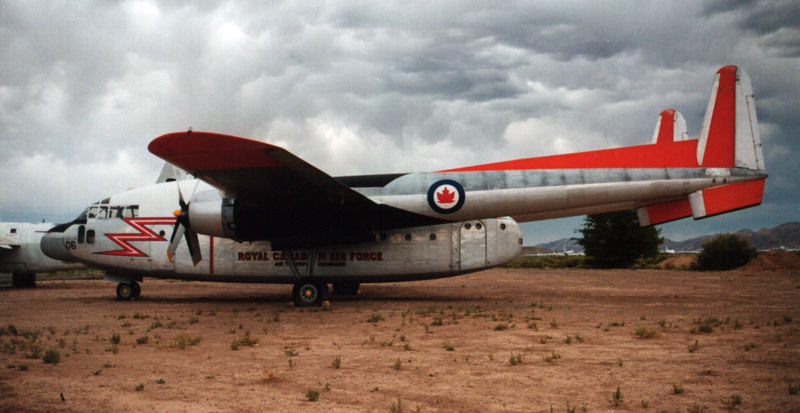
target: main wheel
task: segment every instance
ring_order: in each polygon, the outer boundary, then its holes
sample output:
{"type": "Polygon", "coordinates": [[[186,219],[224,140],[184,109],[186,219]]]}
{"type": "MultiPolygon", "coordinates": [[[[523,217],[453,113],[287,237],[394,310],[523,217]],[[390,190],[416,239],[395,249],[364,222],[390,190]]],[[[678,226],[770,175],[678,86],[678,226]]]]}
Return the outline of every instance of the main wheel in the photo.
{"type": "Polygon", "coordinates": [[[344,282],[340,283],[333,283],[333,292],[337,295],[357,295],[360,287],[360,283],[353,283],[344,282]]]}
{"type": "Polygon", "coordinates": [[[132,298],[136,298],[140,297],[141,293],[141,287],[137,282],[133,281],[130,285],[132,290],[132,298]]]}
{"type": "Polygon", "coordinates": [[[301,282],[294,285],[292,293],[294,302],[297,307],[320,306],[327,298],[328,292],[328,288],[327,284],[318,282],[306,281],[308,282],[301,282]]]}
{"type": "Polygon", "coordinates": [[[133,289],[131,284],[123,283],[119,283],[116,290],[117,296],[119,300],[131,300],[133,297],[133,289]]]}

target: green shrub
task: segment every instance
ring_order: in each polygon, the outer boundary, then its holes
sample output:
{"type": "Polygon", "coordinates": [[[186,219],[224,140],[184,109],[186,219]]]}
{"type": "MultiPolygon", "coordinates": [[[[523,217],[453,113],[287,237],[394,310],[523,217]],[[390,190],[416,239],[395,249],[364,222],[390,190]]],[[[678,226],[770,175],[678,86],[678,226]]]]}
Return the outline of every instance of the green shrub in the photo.
{"type": "Polygon", "coordinates": [[[58,364],[60,360],[60,353],[55,349],[50,349],[45,352],[45,354],[42,358],[43,362],[47,364],[58,364]]]}
{"type": "Polygon", "coordinates": [[[306,399],[309,401],[314,402],[318,400],[320,395],[319,391],[315,390],[311,388],[308,388],[305,394],[306,399]]]}
{"type": "Polygon", "coordinates": [[[745,265],[753,258],[757,255],[755,249],[751,247],[748,241],[733,234],[721,234],[713,239],[704,243],[701,251],[698,255],[696,262],[692,265],[691,269],[702,271],[723,271],[741,267],[745,265]]]}

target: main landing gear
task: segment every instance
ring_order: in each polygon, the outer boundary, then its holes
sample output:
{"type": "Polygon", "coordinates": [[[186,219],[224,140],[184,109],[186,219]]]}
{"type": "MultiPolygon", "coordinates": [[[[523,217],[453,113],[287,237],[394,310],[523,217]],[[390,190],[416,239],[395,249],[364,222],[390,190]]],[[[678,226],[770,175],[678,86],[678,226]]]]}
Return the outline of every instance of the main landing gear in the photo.
{"type": "Polygon", "coordinates": [[[292,294],[294,303],[297,307],[320,306],[323,302],[327,300],[329,290],[328,289],[328,284],[310,280],[295,283],[293,289],[292,294]]]}
{"type": "MultiPolygon", "coordinates": [[[[316,249],[310,251],[309,256],[309,260],[306,265],[305,274],[301,274],[294,260],[294,256],[291,251],[285,251],[288,266],[289,266],[296,281],[293,288],[292,295],[294,304],[298,307],[319,306],[327,300],[329,291],[327,283],[318,280],[315,276],[316,263],[318,254],[316,249]]],[[[358,294],[360,283],[354,283],[340,282],[333,284],[334,292],[338,295],[353,295],[358,294]]]]}
{"type": "Polygon", "coordinates": [[[130,300],[133,298],[138,298],[141,294],[141,287],[137,282],[133,281],[129,283],[119,283],[116,290],[118,300],[130,300]]]}

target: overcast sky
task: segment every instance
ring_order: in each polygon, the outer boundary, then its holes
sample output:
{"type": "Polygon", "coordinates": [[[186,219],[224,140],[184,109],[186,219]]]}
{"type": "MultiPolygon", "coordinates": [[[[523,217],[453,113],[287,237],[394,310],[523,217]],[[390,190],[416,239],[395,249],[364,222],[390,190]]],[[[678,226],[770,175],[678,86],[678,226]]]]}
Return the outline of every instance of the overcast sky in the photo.
{"type": "MultiPolygon", "coordinates": [[[[800,97],[800,3],[793,1],[598,2],[594,1],[513,2],[459,1],[390,1],[282,2],[24,1],[0,0],[0,218],[5,221],[67,221],[78,215],[88,204],[117,192],[155,182],[163,163],[147,151],[148,142],[163,134],[192,128],[251,138],[282,146],[331,175],[428,171],[517,158],[649,143],[658,113],[670,107],[685,115],[691,137],[698,135],[716,69],[736,63],[751,74],[769,177],[762,206],[699,221],[685,220],[660,226],[663,235],[675,241],[710,232],[758,229],[800,219],[800,187],[796,184],[800,97]]],[[[527,245],[573,236],[582,217],[523,224],[527,245]]]]}

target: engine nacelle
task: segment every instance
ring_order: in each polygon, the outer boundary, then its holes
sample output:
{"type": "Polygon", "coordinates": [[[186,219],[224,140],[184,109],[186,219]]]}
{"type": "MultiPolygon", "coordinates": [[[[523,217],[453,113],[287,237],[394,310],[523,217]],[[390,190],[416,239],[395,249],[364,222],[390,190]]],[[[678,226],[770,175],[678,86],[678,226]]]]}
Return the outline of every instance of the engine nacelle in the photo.
{"type": "Polygon", "coordinates": [[[195,195],[189,204],[189,221],[192,229],[199,234],[232,239],[236,239],[234,215],[232,200],[228,197],[221,197],[217,191],[207,191],[195,195]]]}

